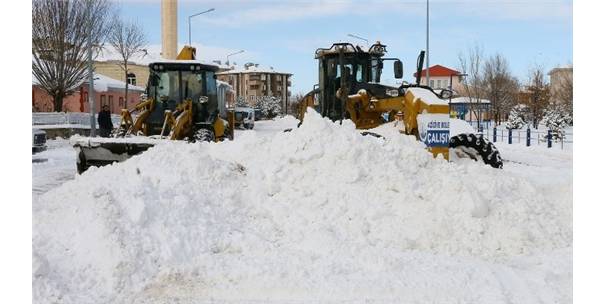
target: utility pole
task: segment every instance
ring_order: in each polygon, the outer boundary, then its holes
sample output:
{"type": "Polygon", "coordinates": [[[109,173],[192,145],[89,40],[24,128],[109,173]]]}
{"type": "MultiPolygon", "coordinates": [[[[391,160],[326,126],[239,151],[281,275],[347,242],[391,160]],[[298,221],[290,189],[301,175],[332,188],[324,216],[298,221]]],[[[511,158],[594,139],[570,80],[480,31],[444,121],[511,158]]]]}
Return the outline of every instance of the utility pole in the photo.
{"type": "Polygon", "coordinates": [[[429,81],[430,76],[429,71],[429,0],[427,0],[426,3],[426,53],[426,85],[429,86],[429,81]]]}
{"type": "Polygon", "coordinates": [[[89,80],[88,97],[90,114],[90,121],[91,125],[90,130],[90,137],[96,137],[96,126],[95,111],[94,88],[93,70],[92,49],[93,46],[92,41],[92,6],[89,2],[89,8],[88,35],[87,39],[88,49],[88,72],[89,80]]]}
{"type": "Polygon", "coordinates": [[[212,8],[208,10],[195,14],[188,17],[188,27],[189,41],[189,45],[190,47],[192,43],[191,40],[191,18],[205,13],[211,12],[215,10],[216,9],[212,8]]]}

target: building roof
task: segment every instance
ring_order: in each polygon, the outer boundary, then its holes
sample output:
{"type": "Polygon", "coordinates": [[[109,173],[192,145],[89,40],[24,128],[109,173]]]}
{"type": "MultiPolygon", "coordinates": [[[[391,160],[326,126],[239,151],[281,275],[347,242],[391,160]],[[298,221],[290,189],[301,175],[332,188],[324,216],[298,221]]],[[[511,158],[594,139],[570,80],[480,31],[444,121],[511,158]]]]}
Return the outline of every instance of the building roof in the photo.
{"type": "MultiPolygon", "coordinates": [[[[129,64],[143,65],[146,66],[152,63],[156,62],[160,63],[161,62],[168,63],[175,62],[179,63],[188,62],[196,63],[214,66],[218,66],[217,64],[207,60],[182,60],[170,59],[166,59],[161,56],[160,50],[156,46],[152,46],[144,52],[140,52],[136,54],[129,60],[129,64]]],[[[123,61],[120,55],[112,46],[105,46],[99,53],[95,60],[95,61],[100,62],[110,62],[123,61]]]]}
{"type": "MultiPolygon", "coordinates": [[[[93,82],[95,91],[100,92],[105,92],[111,89],[125,89],[126,83],[122,81],[111,78],[102,74],[94,73],[94,78],[93,82]]],[[[145,88],[133,85],[129,85],[129,90],[140,91],[145,91],[145,88]]],[[[83,82],[84,83],[88,83],[88,79],[83,82]]]]}
{"type": "Polygon", "coordinates": [[[554,73],[561,72],[568,72],[572,73],[573,68],[572,65],[568,64],[562,67],[558,67],[554,68],[548,72],[548,75],[550,75],[554,73]]]}
{"type": "MultiPolygon", "coordinates": [[[[94,90],[97,92],[106,92],[110,89],[125,89],[126,83],[122,81],[115,79],[109,77],[98,73],[93,74],[94,79],[93,84],[94,82],[94,90]]],[[[145,88],[133,85],[129,85],[129,90],[134,91],[141,91],[141,92],[145,91],[145,88]]],[[[32,85],[39,85],[39,82],[32,72],[32,85]]],[[[88,79],[87,77],[80,85],[84,84],[88,84],[88,79]]]]}
{"type": "MultiPolygon", "coordinates": [[[[448,76],[460,74],[460,72],[456,70],[445,67],[441,65],[434,65],[429,68],[429,72],[430,76],[438,77],[443,76],[448,76]]],[[[421,71],[421,76],[424,76],[426,73],[426,69],[425,69],[421,71]]],[[[417,73],[416,72],[412,75],[417,78],[417,73]]]]}
{"type": "Polygon", "coordinates": [[[269,66],[262,66],[258,64],[251,63],[247,63],[242,66],[234,65],[230,66],[230,69],[226,71],[217,73],[219,75],[239,74],[242,73],[265,73],[280,74],[293,75],[290,73],[277,71],[273,67],[269,66]]]}
{"type": "Polygon", "coordinates": [[[216,81],[218,89],[220,87],[225,87],[227,91],[234,91],[232,86],[226,82],[222,81],[217,79],[216,81]]]}

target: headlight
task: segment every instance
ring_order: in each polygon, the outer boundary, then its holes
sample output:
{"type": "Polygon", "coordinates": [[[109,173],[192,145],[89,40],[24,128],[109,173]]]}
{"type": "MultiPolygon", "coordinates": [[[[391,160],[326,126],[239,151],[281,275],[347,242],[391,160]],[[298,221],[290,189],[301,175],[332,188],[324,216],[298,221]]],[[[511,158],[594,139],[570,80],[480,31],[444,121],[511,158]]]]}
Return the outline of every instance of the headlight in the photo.
{"type": "Polygon", "coordinates": [[[396,89],[391,89],[386,91],[386,95],[393,97],[399,96],[398,95],[398,90],[396,89]]]}

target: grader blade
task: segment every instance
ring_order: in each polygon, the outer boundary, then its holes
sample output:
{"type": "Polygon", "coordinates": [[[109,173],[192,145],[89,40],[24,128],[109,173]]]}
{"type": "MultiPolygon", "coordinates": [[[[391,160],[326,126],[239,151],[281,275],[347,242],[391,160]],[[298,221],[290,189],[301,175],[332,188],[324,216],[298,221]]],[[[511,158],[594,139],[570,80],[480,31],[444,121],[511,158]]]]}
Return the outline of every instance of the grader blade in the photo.
{"type": "Polygon", "coordinates": [[[77,168],[79,175],[92,166],[98,167],[108,165],[117,162],[122,162],[133,156],[141,153],[152,147],[156,144],[153,140],[147,138],[137,141],[127,141],[124,139],[115,139],[109,138],[105,139],[97,138],[75,138],[71,143],[78,153],[77,160],[77,168]]]}

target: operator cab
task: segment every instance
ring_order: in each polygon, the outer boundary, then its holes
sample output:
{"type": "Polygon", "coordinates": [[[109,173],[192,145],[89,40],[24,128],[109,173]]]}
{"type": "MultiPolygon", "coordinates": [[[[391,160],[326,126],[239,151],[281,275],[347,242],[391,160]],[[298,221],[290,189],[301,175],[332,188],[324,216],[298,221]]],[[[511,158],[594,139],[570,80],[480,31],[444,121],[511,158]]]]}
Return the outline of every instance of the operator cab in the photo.
{"type": "Polygon", "coordinates": [[[190,60],[174,60],[176,61],[156,62],[149,64],[150,73],[147,90],[148,97],[153,99],[156,103],[154,108],[148,120],[148,124],[153,128],[152,133],[156,134],[160,132],[164,119],[164,113],[166,110],[175,111],[178,104],[188,99],[193,101],[195,121],[202,122],[212,122],[218,114],[218,105],[216,81],[216,76],[215,74],[218,69],[216,66],[203,64],[198,61],[190,60]]]}
{"type": "Polygon", "coordinates": [[[402,64],[400,60],[393,58],[383,58],[386,52],[386,46],[377,41],[366,51],[359,46],[355,46],[349,43],[335,43],[329,48],[320,48],[316,50],[315,57],[319,62],[319,104],[316,110],[320,112],[323,116],[328,117],[332,120],[337,120],[347,118],[347,114],[344,108],[344,103],[339,100],[336,95],[338,90],[343,86],[346,88],[343,90],[349,94],[356,92],[360,89],[366,89],[373,92],[377,96],[385,95],[386,86],[380,84],[384,60],[395,60],[394,66],[395,78],[402,78],[402,64]]]}

